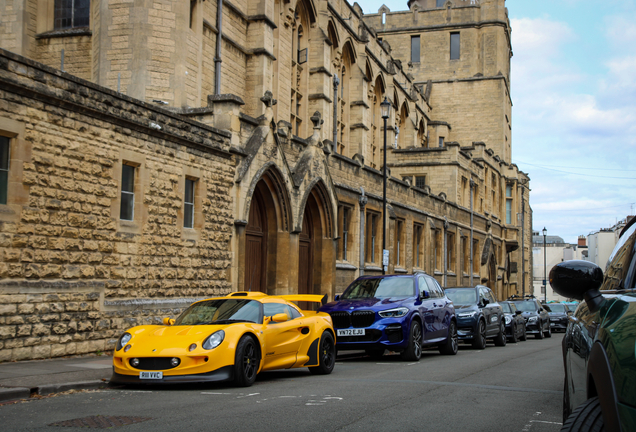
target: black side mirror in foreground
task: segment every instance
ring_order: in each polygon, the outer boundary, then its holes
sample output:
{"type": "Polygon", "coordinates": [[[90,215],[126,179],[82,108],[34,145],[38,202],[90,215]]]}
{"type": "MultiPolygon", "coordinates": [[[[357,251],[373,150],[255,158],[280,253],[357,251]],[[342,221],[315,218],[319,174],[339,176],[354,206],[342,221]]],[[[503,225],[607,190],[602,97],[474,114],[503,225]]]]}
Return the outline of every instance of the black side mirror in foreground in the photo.
{"type": "Polygon", "coordinates": [[[598,309],[604,300],[599,290],[603,281],[603,273],[599,266],[591,262],[579,260],[572,260],[559,263],[552,268],[549,275],[550,284],[555,292],[565,297],[576,299],[580,301],[585,300],[590,310],[594,312],[598,309]]]}
{"type": "Polygon", "coordinates": [[[516,310],[515,313],[517,315],[521,315],[522,313],[522,311],[518,310],[516,310]]]}

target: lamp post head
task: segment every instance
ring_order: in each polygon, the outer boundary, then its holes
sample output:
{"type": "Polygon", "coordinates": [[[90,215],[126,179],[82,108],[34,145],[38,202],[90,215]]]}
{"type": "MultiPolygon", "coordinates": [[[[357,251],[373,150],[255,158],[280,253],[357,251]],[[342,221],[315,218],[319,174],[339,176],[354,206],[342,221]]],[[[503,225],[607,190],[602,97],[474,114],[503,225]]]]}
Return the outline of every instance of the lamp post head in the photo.
{"type": "Polygon", "coordinates": [[[544,238],[547,234],[547,230],[544,226],[544,229],[542,231],[544,238]]]}
{"type": "Polygon", "coordinates": [[[385,97],[384,101],[380,103],[381,111],[381,115],[383,119],[388,119],[390,115],[391,104],[386,97],[385,97]]]}

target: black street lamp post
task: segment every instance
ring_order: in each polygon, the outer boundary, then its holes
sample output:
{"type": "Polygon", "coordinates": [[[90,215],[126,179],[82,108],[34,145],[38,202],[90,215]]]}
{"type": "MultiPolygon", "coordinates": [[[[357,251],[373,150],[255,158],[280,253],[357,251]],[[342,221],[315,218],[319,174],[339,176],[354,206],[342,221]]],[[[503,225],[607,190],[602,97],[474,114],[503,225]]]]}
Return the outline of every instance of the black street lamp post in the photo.
{"type": "Polygon", "coordinates": [[[542,231],[544,239],[544,278],[543,282],[544,288],[544,300],[546,304],[547,302],[547,267],[546,262],[547,258],[546,251],[546,240],[547,230],[544,226],[544,228],[542,231]]]}
{"type": "Polygon", "coordinates": [[[386,194],[387,172],[387,121],[390,115],[391,104],[385,96],[384,101],[380,104],[382,117],[384,121],[384,130],[383,173],[383,203],[382,226],[383,239],[382,240],[382,275],[386,274],[388,263],[385,266],[384,255],[386,248],[386,194]]]}

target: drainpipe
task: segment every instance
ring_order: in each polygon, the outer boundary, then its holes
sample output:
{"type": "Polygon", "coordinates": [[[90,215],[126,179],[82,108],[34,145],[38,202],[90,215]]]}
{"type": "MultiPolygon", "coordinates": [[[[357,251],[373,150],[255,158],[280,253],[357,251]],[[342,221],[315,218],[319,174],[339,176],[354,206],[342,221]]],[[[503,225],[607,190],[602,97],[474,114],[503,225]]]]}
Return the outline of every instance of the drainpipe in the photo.
{"type": "Polygon", "coordinates": [[[359,269],[359,276],[364,276],[365,258],[365,207],[367,203],[367,198],[363,187],[360,187],[361,192],[361,196],[359,197],[360,211],[360,231],[359,235],[360,243],[359,269]]]}
{"type": "Polygon", "coordinates": [[[525,281],[526,283],[525,276],[525,195],[523,185],[522,187],[522,209],[521,207],[522,212],[521,216],[522,230],[522,240],[521,242],[522,252],[522,298],[525,298],[525,281]]]}
{"type": "Polygon", "coordinates": [[[337,154],[337,122],[338,100],[338,86],[340,82],[337,74],[334,74],[333,81],[334,95],[334,99],[333,104],[334,102],[333,121],[333,152],[337,154]]]}
{"type": "Polygon", "coordinates": [[[473,281],[473,272],[474,274],[473,267],[473,190],[476,185],[474,181],[471,178],[470,183],[470,266],[469,270],[470,280],[470,286],[472,287],[474,286],[473,281]]]}
{"type": "Polygon", "coordinates": [[[443,262],[444,269],[443,280],[443,286],[446,287],[447,285],[447,278],[448,260],[447,262],[448,252],[447,236],[448,222],[447,217],[445,216],[443,225],[444,229],[443,234],[444,238],[443,247],[443,255],[444,253],[443,262]]]}
{"type": "Polygon", "coordinates": [[[222,24],[223,4],[223,0],[218,0],[217,5],[217,31],[218,29],[216,44],[215,71],[215,94],[220,96],[221,92],[221,66],[222,60],[221,56],[222,44],[222,24]]]}

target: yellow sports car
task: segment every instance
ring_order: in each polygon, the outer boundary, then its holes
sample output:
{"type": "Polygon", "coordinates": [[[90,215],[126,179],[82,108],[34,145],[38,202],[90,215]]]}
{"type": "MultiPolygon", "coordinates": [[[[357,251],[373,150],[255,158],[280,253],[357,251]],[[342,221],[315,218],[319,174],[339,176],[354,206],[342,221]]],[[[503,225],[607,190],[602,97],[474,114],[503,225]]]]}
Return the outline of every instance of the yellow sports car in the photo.
{"type": "Polygon", "coordinates": [[[293,295],[271,296],[258,292],[234,292],[225,297],[212,298],[195,302],[176,319],[164,318],[163,325],[142,325],[127,330],[118,340],[113,358],[114,369],[111,383],[174,383],[234,380],[238,386],[251,386],[259,372],[265,370],[307,367],[313,374],[329,374],[333,370],[336,355],[335,338],[331,317],[325,313],[302,310],[292,302],[326,302],[326,296],[312,295],[293,295]]]}

